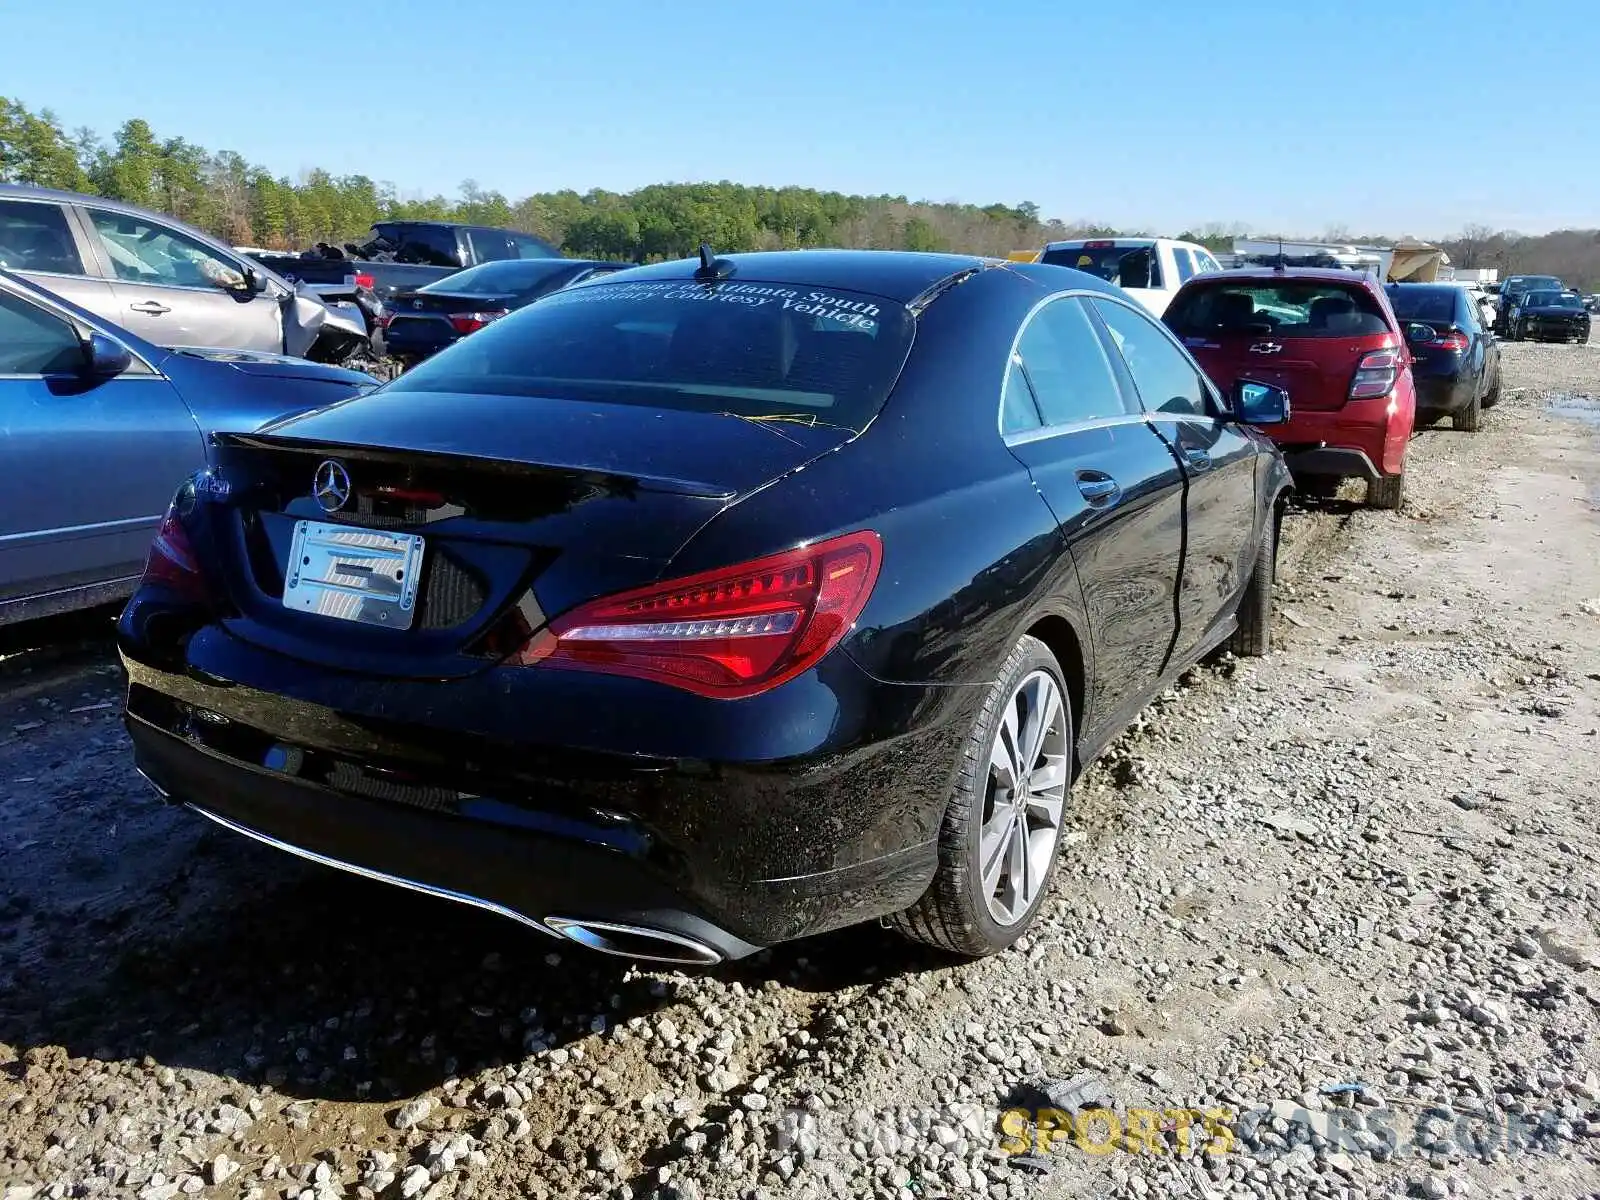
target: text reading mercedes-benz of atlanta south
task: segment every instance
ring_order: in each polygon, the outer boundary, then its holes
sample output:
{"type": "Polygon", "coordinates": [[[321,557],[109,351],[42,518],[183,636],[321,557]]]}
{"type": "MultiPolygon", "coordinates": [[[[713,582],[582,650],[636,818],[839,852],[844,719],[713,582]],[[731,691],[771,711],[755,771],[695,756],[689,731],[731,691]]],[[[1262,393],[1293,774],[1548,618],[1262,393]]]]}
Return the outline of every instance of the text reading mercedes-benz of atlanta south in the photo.
{"type": "Polygon", "coordinates": [[[612,302],[619,300],[658,301],[695,301],[731,304],[756,308],[773,305],[862,330],[873,330],[880,312],[878,305],[869,301],[852,299],[816,290],[805,290],[758,284],[736,284],[710,285],[675,281],[655,283],[615,284],[576,288],[548,298],[547,302],[571,304],[602,300],[612,302]]]}

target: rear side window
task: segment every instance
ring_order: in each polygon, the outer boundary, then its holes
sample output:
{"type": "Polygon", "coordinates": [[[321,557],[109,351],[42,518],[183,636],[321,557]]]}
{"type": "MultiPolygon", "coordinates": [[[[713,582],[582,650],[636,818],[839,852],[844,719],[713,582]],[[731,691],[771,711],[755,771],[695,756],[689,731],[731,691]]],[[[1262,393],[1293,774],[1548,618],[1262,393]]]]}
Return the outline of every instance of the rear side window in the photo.
{"type": "Polygon", "coordinates": [[[1173,250],[1179,284],[1186,282],[1196,274],[1197,270],[1193,256],[1187,248],[1178,247],[1173,250]]]}
{"type": "Polygon", "coordinates": [[[83,275],[84,268],[62,208],[55,204],[0,200],[0,266],[15,271],[83,275]]]}
{"type": "Polygon", "coordinates": [[[880,297],[834,289],[744,281],[708,285],[682,280],[637,282],[603,281],[557,291],[464,339],[387,385],[389,390],[519,395],[800,420],[860,430],[879,412],[906,361],[915,322],[903,305],[880,297]]]}
{"type": "Polygon", "coordinates": [[[0,376],[13,375],[63,374],[75,371],[83,365],[83,351],[77,335],[68,323],[34,304],[4,291],[0,291],[0,376]]]}
{"type": "Polygon", "coordinates": [[[396,257],[399,261],[417,264],[454,267],[460,265],[455,230],[435,226],[402,226],[388,226],[386,236],[398,245],[396,257]]]}
{"type": "Polygon", "coordinates": [[[468,238],[475,260],[479,262],[485,262],[512,259],[522,257],[505,231],[485,228],[468,229],[468,238]]]}
{"type": "Polygon", "coordinates": [[[1390,332],[1378,302],[1363,288],[1342,286],[1334,282],[1286,280],[1278,283],[1260,278],[1191,288],[1175,298],[1162,319],[1180,338],[1234,334],[1301,338],[1354,337],[1390,332]]]}
{"type": "MultiPolygon", "coordinates": [[[[1100,337],[1079,299],[1069,297],[1053,300],[1034,315],[1019,338],[1016,356],[1045,427],[1063,425],[1127,414],[1128,409],[1100,337]]],[[[1009,413],[1019,403],[1007,395],[1006,404],[1009,413]]]]}
{"type": "Polygon", "coordinates": [[[552,247],[537,238],[528,235],[513,232],[508,235],[509,240],[514,248],[514,256],[523,259],[546,259],[559,257],[552,247]]]}

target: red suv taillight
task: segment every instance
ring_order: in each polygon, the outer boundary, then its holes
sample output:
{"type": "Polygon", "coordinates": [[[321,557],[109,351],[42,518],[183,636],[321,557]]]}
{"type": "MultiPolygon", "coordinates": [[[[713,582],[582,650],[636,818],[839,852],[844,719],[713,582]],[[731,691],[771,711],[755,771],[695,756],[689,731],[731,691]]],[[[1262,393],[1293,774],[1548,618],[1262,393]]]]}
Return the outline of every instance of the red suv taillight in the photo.
{"type": "Polygon", "coordinates": [[[649,679],[713,698],[740,698],[766,691],[806,671],[832,650],[856,622],[875,584],[882,557],[881,539],[872,531],[859,531],[772,556],[608,596],[580,605],[537,634],[508,661],[516,665],[562,667],[649,679]]]}
{"type": "Polygon", "coordinates": [[[1391,348],[1367,353],[1360,360],[1349,390],[1349,399],[1366,399],[1384,397],[1393,389],[1398,378],[1401,361],[1399,353],[1391,348]]]}
{"type": "Polygon", "coordinates": [[[460,334],[469,334],[506,315],[506,310],[494,310],[467,313],[449,314],[448,319],[453,328],[460,334]]]}
{"type": "Polygon", "coordinates": [[[160,525],[149,550],[140,585],[159,586],[188,600],[205,601],[209,595],[191,543],[175,507],[170,507],[160,525]]]}

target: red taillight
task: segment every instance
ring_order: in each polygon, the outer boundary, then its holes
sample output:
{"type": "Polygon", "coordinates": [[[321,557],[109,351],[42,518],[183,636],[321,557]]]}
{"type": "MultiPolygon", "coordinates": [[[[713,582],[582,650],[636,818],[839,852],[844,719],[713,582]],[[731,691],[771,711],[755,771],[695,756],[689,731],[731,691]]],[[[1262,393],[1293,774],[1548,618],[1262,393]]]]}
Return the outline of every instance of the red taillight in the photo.
{"type": "Polygon", "coordinates": [[[194,551],[175,508],[169,508],[154,538],[148,553],[141,584],[158,586],[191,600],[205,600],[208,594],[194,551]]]}
{"type": "Polygon", "coordinates": [[[1384,397],[1394,388],[1401,364],[1399,353],[1391,348],[1368,353],[1360,360],[1349,391],[1349,399],[1366,399],[1384,397]]]}
{"type": "Polygon", "coordinates": [[[374,278],[371,274],[359,273],[354,276],[354,282],[355,286],[369,290],[373,290],[375,286],[374,278]]]}
{"type": "Polygon", "coordinates": [[[713,698],[740,698],[768,690],[806,671],[833,649],[855,623],[871,593],[882,559],[881,539],[873,531],[861,531],[768,557],[609,596],[581,605],[538,633],[508,661],[517,664],[572,668],[653,680],[713,698]]]}
{"type": "Polygon", "coordinates": [[[1456,353],[1465,352],[1469,347],[1469,340],[1465,334],[1459,331],[1450,331],[1432,340],[1428,343],[1430,347],[1456,353]]]}
{"type": "Polygon", "coordinates": [[[1115,240],[1091,240],[1083,243],[1083,249],[1110,249],[1115,247],[1115,240]]]}
{"type": "Polygon", "coordinates": [[[506,315],[506,310],[494,310],[449,315],[448,320],[457,333],[469,334],[506,315]]]}

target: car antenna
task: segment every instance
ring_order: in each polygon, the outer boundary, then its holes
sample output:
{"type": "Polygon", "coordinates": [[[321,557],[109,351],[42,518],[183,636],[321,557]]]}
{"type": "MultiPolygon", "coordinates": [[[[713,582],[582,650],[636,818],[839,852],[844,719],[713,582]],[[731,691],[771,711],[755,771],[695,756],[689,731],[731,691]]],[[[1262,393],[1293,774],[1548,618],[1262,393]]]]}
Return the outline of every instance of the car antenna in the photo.
{"type": "Polygon", "coordinates": [[[1286,259],[1282,237],[1280,236],[1278,239],[1279,250],[1275,266],[1276,271],[1282,272],[1286,270],[1286,259]]]}
{"type": "Polygon", "coordinates": [[[699,247],[700,265],[695,272],[695,279],[709,282],[722,279],[732,274],[735,265],[727,259],[717,258],[709,244],[702,241],[699,247]]]}

